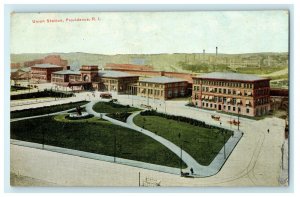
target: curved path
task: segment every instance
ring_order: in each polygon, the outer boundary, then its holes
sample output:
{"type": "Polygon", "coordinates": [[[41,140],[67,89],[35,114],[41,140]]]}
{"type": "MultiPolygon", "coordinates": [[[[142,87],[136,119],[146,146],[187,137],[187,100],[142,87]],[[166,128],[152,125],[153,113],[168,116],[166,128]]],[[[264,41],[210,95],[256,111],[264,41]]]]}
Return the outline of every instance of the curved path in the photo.
{"type": "Polygon", "coordinates": [[[234,137],[230,137],[225,145],[226,149],[225,154],[225,159],[224,156],[224,146],[209,166],[204,166],[200,164],[191,156],[186,152],[183,149],[181,154],[181,148],[168,140],[162,137],[157,135],[150,131],[137,126],[133,123],[133,118],[140,113],[140,111],[136,112],[129,116],[126,123],[113,119],[105,115],[105,113],[98,113],[93,110],[93,105],[100,101],[92,101],[86,105],[86,111],[91,114],[97,117],[100,117],[113,123],[114,124],[134,130],[144,134],[159,142],[165,146],[179,157],[180,157],[182,153],[182,159],[188,167],[185,171],[188,171],[188,169],[193,168],[194,172],[194,176],[203,177],[211,176],[216,174],[222,167],[241,137],[242,137],[242,133],[238,132],[235,132],[234,137]]]}

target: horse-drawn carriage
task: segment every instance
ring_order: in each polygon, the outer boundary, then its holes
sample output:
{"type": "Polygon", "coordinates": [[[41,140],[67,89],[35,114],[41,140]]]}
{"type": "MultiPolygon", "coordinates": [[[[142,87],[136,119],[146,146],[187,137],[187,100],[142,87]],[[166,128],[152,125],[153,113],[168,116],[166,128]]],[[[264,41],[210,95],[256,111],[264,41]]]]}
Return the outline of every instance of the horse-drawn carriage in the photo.
{"type": "Polygon", "coordinates": [[[236,125],[234,126],[240,125],[240,121],[236,121],[235,119],[233,120],[228,121],[229,123],[230,124],[236,125]]]}
{"type": "Polygon", "coordinates": [[[215,115],[211,115],[211,118],[217,121],[220,121],[220,116],[215,115]]]}

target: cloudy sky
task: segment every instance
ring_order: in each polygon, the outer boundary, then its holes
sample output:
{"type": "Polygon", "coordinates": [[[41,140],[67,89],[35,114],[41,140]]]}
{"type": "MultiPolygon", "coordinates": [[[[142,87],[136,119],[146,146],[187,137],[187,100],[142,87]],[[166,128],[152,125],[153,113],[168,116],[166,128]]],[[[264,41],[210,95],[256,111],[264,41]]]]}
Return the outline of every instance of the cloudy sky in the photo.
{"type": "Polygon", "coordinates": [[[27,53],[78,52],[109,54],[172,53],[200,53],[205,49],[207,53],[214,53],[217,45],[220,53],[226,53],[230,54],[239,53],[266,52],[288,52],[288,11],[260,11],[210,12],[150,12],[144,13],[140,12],[108,13],[61,13],[25,14],[17,13],[11,15],[11,53],[27,53]],[[89,20],[91,21],[73,21],[74,19],[89,20]],[[35,23],[32,21],[40,21],[40,23],[35,23]],[[48,23],[47,19],[53,21],[48,23]]]}

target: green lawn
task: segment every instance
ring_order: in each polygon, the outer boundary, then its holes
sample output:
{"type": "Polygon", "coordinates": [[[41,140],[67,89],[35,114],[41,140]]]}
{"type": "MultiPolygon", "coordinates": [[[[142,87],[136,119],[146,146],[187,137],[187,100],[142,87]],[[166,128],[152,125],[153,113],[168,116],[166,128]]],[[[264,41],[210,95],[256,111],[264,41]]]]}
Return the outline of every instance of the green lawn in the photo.
{"type": "Polygon", "coordinates": [[[88,103],[88,101],[81,101],[77,102],[73,102],[65,104],[50,106],[45,107],[33,108],[23,110],[19,110],[11,112],[11,119],[18,118],[33,116],[47,114],[53,113],[70,109],[83,105],[88,103]]]}
{"type": "Polygon", "coordinates": [[[114,136],[116,136],[116,156],[122,158],[130,159],[173,167],[180,167],[180,159],[166,147],[149,137],[136,131],[121,127],[95,117],[85,120],[69,120],[65,119],[66,114],[61,114],[61,115],[32,119],[24,120],[11,123],[11,138],[14,139],[32,142],[41,143],[43,142],[43,131],[45,138],[45,144],[100,154],[114,156],[114,136]]]}
{"type": "Polygon", "coordinates": [[[179,146],[182,144],[184,150],[192,156],[196,160],[203,165],[209,165],[224,145],[224,136],[226,142],[233,133],[230,131],[224,132],[224,135],[218,129],[206,128],[192,125],[188,123],[172,120],[157,116],[147,116],[137,115],[134,119],[134,123],[141,127],[151,131],[167,139],[175,144],[179,146]],[[180,140],[179,137],[179,132],[180,134],[180,140]]]}
{"type": "Polygon", "coordinates": [[[128,105],[126,106],[118,104],[111,102],[98,102],[93,106],[93,110],[99,113],[115,113],[130,112],[137,111],[141,109],[131,107],[128,105]]]}

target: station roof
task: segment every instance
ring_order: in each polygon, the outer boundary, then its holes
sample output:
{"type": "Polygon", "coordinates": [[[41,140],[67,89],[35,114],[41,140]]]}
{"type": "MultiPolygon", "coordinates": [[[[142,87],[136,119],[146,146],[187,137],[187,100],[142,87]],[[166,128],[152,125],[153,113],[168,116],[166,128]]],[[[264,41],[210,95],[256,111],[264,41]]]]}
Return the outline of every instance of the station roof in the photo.
{"type": "Polygon", "coordinates": [[[30,68],[59,68],[57,67],[63,68],[61,66],[50,64],[36,64],[30,68]]]}
{"type": "Polygon", "coordinates": [[[107,71],[104,70],[102,70],[98,72],[98,74],[100,77],[109,78],[114,78],[129,77],[139,77],[136,75],[132,75],[128,73],[124,72],[116,71],[105,70],[107,71]]]}
{"type": "Polygon", "coordinates": [[[79,70],[60,70],[62,71],[52,72],[55,74],[70,75],[77,75],[81,74],[79,70]]]}
{"type": "Polygon", "coordinates": [[[251,81],[264,80],[268,80],[268,78],[264,78],[256,75],[248,74],[235,73],[229,72],[214,72],[206,74],[202,75],[199,75],[193,78],[210,79],[220,79],[225,80],[242,81],[251,81]]]}
{"type": "Polygon", "coordinates": [[[188,81],[187,80],[178,78],[173,78],[164,76],[160,76],[158,77],[145,78],[139,81],[142,82],[157,83],[164,83],[162,84],[169,83],[184,82],[188,81]]]}

